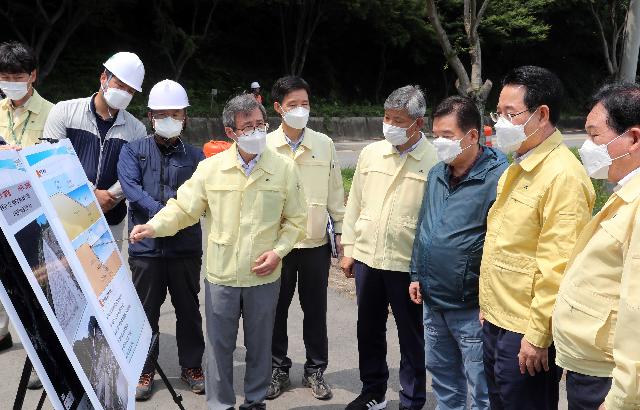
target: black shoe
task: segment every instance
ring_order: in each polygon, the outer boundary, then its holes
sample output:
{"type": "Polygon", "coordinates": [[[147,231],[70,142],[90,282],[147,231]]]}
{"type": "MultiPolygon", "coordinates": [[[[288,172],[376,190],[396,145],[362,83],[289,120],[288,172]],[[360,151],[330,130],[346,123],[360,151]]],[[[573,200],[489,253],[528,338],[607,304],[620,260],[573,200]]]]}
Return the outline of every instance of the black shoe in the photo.
{"type": "Polygon", "coordinates": [[[0,352],[6,350],[7,350],[13,347],[13,343],[11,334],[9,332],[7,335],[0,340],[0,352]]]}
{"type": "Polygon", "coordinates": [[[197,367],[195,368],[182,368],[181,379],[188,384],[192,392],[198,394],[205,394],[205,378],[201,367],[197,367]]]}
{"type": "Polygon", "coordinates": [[[385,409],[387,405],[387,401],[385,400],[384,396],[380,396],[372,393],[361,393],[357,398],[347,405],[346,410],[378,410],[385,409]]]}
{"type": "Polygon", "coordinates": [[[37,390],[42,388],[43,387],[41,381],[38,376],[36,372],[32,369],[30,376],[28,381],[27,388],[31,390],[37,390]]]}
{"type": "Polygon", "coordinates": [[[326,382],[323,377],[323,370],[319,370],[309,375],[304,374],[302,381],[303,387],[310,387],[314,397],[320,400],[327,400],[332,398],[332,392],[330,386],[326,382]]]}
{"type": "Polygon", "coordinates": [[[407,407],[403,405],[400,402],[399,407],[398,409],[401,410],[409,410],[409,407],[407,407]]]}
{"type": "Polygon", "coordinates": [[[266,399],[271,400],[276,398],[285,390],[291,386],[291,384],[288,372],[278,368],[274,368],[272,372],[271,382],[267,390],[266,399]]]}
{"type": "Polygon", "coordinates": [[[152,395],[154,380],[155,372],[148,373],[142,373],[139,379],[138,384],[136,388],[135,401],[145,401],[149,399],[152,395]]]}

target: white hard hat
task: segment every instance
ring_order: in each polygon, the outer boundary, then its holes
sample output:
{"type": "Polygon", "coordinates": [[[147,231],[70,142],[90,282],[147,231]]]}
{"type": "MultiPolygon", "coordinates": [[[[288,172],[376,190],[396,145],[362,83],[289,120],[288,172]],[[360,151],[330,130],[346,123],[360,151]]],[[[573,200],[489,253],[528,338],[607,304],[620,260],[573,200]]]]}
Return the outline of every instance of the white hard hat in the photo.
{"type": "Polygon", "coordinates": [[[153,110],[168,109],[180,109],[188,107],[189,105],[188,97],[185,89],[178,83],[168,79],[159,82],[152,87],[149,94],[148,107],[153,110]]]}
{"type": "Polygon", "coordinates": [[[252,89],[260,88],[260,86],[258,82],[252,82],[250,88],[251,86],[251,90],[252,89]]]}
{"type": "Polygon", "coordinates": [[[143,63],[136,54],[129,52],[118,52],[112,56],[103,64],[105,68],[121,81],[133,88],[139,92],[143,90],[141,88],[144,77],[145,71],[143,63]]]}

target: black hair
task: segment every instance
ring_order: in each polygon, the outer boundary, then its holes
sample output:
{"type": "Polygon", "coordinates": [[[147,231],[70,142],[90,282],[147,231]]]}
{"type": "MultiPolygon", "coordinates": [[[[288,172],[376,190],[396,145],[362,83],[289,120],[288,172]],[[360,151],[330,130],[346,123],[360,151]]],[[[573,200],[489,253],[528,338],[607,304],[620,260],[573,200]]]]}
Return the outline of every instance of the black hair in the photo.
{"type": "Polygon", "coordinates": [[[304,89],[310,96],[310,88],[308,83],[302,78],[298,76],[287,76],[277,79],[272,88],[271,97],[273,100],[282,103],[287,94],[294,91],[304,89]]]}
{"type": "Polygon", "coordinates": [[[476,105],[473,100],[467,97],[459,96],[449,96],[438,104],[433,113],[433,117],[434,119],[446,116],[453,113],[455,114],[458,127],[463,131],[467,132],[472,129],[476,129],[480,134],[482,130],[480,113],[476,105]]]}
{"type": "Polygon", "coordinates": [[[618,82],[605,84],[596,91],[592,98],[592,107],[599,103],[603,105],[607,112],[607,125],[619,134],[624,132],[631,127],[640,125],[640,86],[633,83],[618,82]]]}
{"type": "Polygon", "coordinates": [[[546,68],[535,66],[521,66],[507,73],[502,82],[503,87],[509,85],[521,85],[525,87],[524,102],[530,112],[542,105],[548,105],[550,121],[555,126],[560,118],[564,89],[562,82],[555,74],[546,68]]]}
{"type": "Polygon", "coordinates": [[[19,74],[26,73],[31,74],[31,72],[37,68],[37,60],[32,50],[28,46],[16,41],[11,41],[0,44],[0,73],[19,74]]]}

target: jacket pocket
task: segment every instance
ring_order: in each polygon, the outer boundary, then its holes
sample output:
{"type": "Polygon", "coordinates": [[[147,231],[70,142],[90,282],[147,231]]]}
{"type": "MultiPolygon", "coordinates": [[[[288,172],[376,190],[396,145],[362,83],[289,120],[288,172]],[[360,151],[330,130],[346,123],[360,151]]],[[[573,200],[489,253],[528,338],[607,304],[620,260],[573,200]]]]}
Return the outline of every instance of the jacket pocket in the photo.
{"type": "Polygon", "coordinates": [[[613,333],[617,316],[617,312],[602,304],[598,304],[598,300],[591,298],[588,303],[582,303],[572,296],[562,293],[557,296],[554,318],[561,328],[556,327],[554,338],[560,346],[561,345],[572,352],[575,358],[592,360],[600,358],[604,360],[613,360],[613,333]]]}
{"type": "Polygon", "coordinates": [[[367,253],[373,254],[375,244],[377,227],[370,216],[361,213],[354,226],[355,240],[356,248],[357,248],[367,253]]]}
{"type": "Polygon", "coordinates": [[[425,264],[426,268],[426,296],[429,302],[444,309],[448,309],[460,306],[463,299],[464,278],[468,260],[467,252],[454,248],[431,245],[427,250],[425,264]]]}
{"type": "Polygon", "coordinates": [[[319,240],[324,238],[327,233],[328,213],[326,204],[316,203],[309,203],[308,207],[307,230],[307,238],[314,240],[319,240]]]}
{"type": "Polygon", "coordinates": [[[523,245],[526,249],[535,248],[535,241],[531,238],[537,238],[541,226],[539,218],[538,208],[538,198],[530,196],[520,191],[513,191],[504,205],[504,210],[502,216],[502,225],[500,234],[498,238],[498,244],[502,249],[513,247],[522,248],[523,245]],[[518,221],[518,224],[513,224],[512,221],[518,221]]]}
{"type": "Polygon", "coordinates": [[[417,217],[403,217],[400,221],[389,222],[389,230],[391,234],[391,238],[388,239],[387,245],[394,250],[393,254],[395,259],[404,260],[406,263],[407,270],[409,267],[413,249],[413,244],[417,227],[417,217]]]}
{"type": "Polygon", "coordinates": [[[232,246],[232,239],[230,234],[225,232],[211,232],[208,236],[206,261],[207,272],[219,277],[222,276],[225,265],[231,260],[232,246]]]}
{"type": "Polygon", "coordinates": [[[217,184],[206,184],[205,186],[210,214],[211,222],[211,226],[220,229],[225,229],[224,227],[237,221],[242,195],[243,187],[239,185],[217,184]]]}
{"type": "Polygon", "coordinates": [[[330,166],[330,161],[314,160],[299,162],[300,173],[304,188],[306,197],[309,202],[327,202],[328,193],[330,166]]]}
{"type": "Polygon", "coordinates": [[[504,254],[500,254],[493,263],[495,275],[491,275],[491,287],[499,305],[508,305],[514,317],[527,318],[529,314],[530,303],[533,297],[533,289],[534,277],[537,270],[537,266],[535,259],[516,255],[504,254]]]}
{"type": "Polygon", "coordinates": [[[255,216],[254,221],[259,219],[269,224],[279,222],[282,218],[285,194],[280,190],[275,188],[257,187],[256,192],[255,202],[252,207],[255,216]]]}

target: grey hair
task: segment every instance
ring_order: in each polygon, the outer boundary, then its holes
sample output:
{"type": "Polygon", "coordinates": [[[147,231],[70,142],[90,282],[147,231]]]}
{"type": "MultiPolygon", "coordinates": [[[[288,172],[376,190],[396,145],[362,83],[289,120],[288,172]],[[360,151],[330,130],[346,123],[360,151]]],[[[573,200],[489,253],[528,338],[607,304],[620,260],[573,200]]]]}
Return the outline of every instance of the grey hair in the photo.
{"type": "Polygon", "coordinates": [[[405,110],[411,118],[416,119],[425,115],[426,111],[426,102],[422,91],[419,86],[406,85],[393,91],[386,100],[384,104],[384,109],[405,110]]]}
{"type": "Polygon", "coordinates": [[[242,94],[232,98],[232,99],[228,101],[223,110],[222,117],[223,126],[236,129],[236,125],[235,118],[238,113],[243,113],[247,114],[258,108],[259,108],[265,121],[266,119],[266,111],[263,105],[258,102],[252,94],[242,94]]]}

